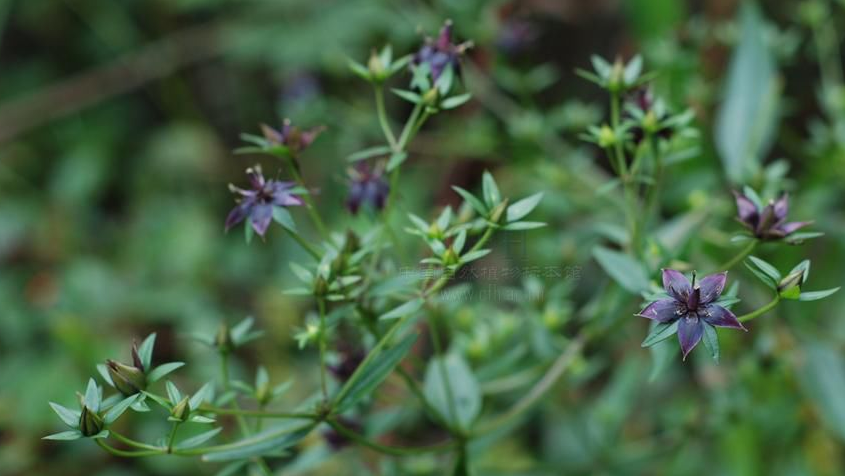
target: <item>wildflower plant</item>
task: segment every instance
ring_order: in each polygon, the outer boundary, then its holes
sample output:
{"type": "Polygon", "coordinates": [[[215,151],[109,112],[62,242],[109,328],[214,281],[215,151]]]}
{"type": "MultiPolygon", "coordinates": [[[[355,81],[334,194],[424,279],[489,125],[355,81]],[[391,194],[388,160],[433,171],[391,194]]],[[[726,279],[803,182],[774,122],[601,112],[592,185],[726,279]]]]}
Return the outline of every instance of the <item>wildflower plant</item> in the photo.
{"type": "MultiPolygon", "coordinates": [[[[462,272],[492,254],[496,235],[529,233],[548,224],[533,217],[549,191],[514,195],[488,170],[479,175],[477,185],[451,187],[458,205],[432,210],[402,210],[402,171],[411,153],[409,146],[430,118],[456,110],[473,98],[463,62],[471,44],[457,42],[452,23],[446,22],[436,38],[426,38],[418,49],[398,58],[390,45],[374,51],[366,62],[348,61],[352,73],[372,86],[375,118],[382,135],[365,149],[348,153],[349,193],[345,204],[351,215],[365,209],[379,223],[366,231],[328,228],[320,210],[341,204],[320,203],[319,185],[309,181],[299,165],[316,139],[332,131],[318,125],[299,126],[286,119],[279,128],[261,125],[259,134],[242,135],[247,145],[235,152],[274,160],[270,179],[258,164],[247,168],[248,187],[230,186],[237,202],[223,222],[225,231],[243,224],[248,242],[255,233],[265,239],[291,239],[307,253],[307,262],[289,262],[290,273],[299,283],[283,292],[306,301],[309,308],[292,337],[299,349],[317,354],[313,387],[286,379],[275,384],[265,365],[256,365],[247,382],[230,376],[231,359],[262,334],[252,318],[190,336],[216,355],[220,376],[191,392],[182,390],[172,381],[182,362],[158,363],[154,357],[155,333],[130,350],[131,363],[109,360],[97,369],[111,396],[92,378],[77,410],[50,403],[68,430],[45,438],[59,440],[90,438],[108,452],[118,457],[187,456],[220,465],[221,475],[253,470],[266,475],[298,460],[292,450],[316,434],[329,451],[358,446],[391,458],[432,457],[438,474],[474,475],[475,444],[514,430],[534,406],[551,391],[568,368],[583,363],[584,348],[626,319],[642,321],[643,347],[664,348],[676,334],[684,364],[701,341],[713,360],[736,358],[720,355],[719,333],[738,329],[740,340],[755,333],[749,322],[774,310],[783,300],[808,301],[826,297],[839,290],[805,291],[811,264],[806,259],[784,274],[752,251],[768,252],[785,243],[796,245],[821,234],[796,232],[808,222],[788,222],[786,194],[764,204],[749,187],[734,195],[740,226],[725,223],[723,233],[736,236],[721,243],[730,257],[723,263],[689,262],[685,246],[667,244],[656,232],[669,222],[660,197],[678,162],[699,150],[693,111],[673,108],[656,94],[641,56],[611,62],[594,56],[592,70],[577,73],[607,92],[609,117],[589,126],[581,137],[599,148],[602,157],[590,167],[606,180],[592,192],[614,204],[613,218],[624,225],[595,247],[592,254],[623,299],[608,299],[601,288],[588,305],[575,309],[569,284],[551,285],[526,277],[512,288],[513,296],[538,296],[536,300],[512,298],[511,315],[492,306],[470,309],[446,294],[461,288],[462,272]],[[378,410],[379,389],[392,375],[402,387],[402,404],[412,415],[407,445],[383,443],[380,435],[398,429],[399,423],[368,424],[378,410]],[[157,442],[146,441],[113,424],[129,410],[169,427],[157,442]],[[740,283],[745,288],[748,276],[757,278],[772,296],[770,303],[741,312],[740,283]],[[410,111],[398,131],[387,109],[388,96],[410,111]],[[527,364],[532,371],[514,380],[502,362],[527,364]],[[421,255],[400,248],[402,231],[416,239],[421,255]],[[184,427],[202,425],[185,438],[184,427]],[[516,391],[517,398],[499,398],[499,394],[516,391]],[[411,274],[397,272],[402,265],[410,265],[411,274]],[[611,305],[624,301],[630,312],[611,305]],[[306,396],[294,402],[291,393],[306,396]],[[742,261],[750,274],[742,275],[742,261]]],[[[717,203],[731,203],[730,187],[712,192],[717,203]]]]}

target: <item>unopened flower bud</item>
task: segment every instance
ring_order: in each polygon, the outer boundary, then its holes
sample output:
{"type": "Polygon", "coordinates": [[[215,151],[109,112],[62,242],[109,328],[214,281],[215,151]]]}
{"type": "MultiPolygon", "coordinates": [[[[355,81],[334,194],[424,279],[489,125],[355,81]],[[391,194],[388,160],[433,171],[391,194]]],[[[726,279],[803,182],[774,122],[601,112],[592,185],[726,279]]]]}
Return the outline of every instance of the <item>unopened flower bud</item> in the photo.
{"type": "Polygon", "coordinates": [[[447,266],[454,265],[459,263],[459,257],[452,247],[449,247],[446,251],[443,256],[443,263],[447,266]]]}
{"type": "Polygon", "coordinates": [[[328,292],[328,284],[322,276],[318,276],[315,281],[313,291],[315,296],[325,296],[328,292]]]}
{"type": "Polygon", "coordinates": [[[103,428],[103,421],[97,413],[85,406],[83,406],[79,422],[79,431],[85,436],[93,436],[101,432],[103,428]]]}
{"type": "Polygon", "coordinates": [[[438,224],[435,222],[429,226],[428,233],[428,238],[431,239],[441,240],[443,237],[443,232],[440,228],[438,224]]]}
{"type": "Polygon", "coordinates": [[[224,323],[219,326],[217,334],[215,340],[215,345],[220,352],[228,352],[232,350],[233,344],[229,327],[224,323]]]}
{"type": "Polygon", "coordinates": [[[780,281],[777,289],[780,296],[786,299],[797,299],[800,295],[800,286],[804,280],[804,269],[799,269],[789,274],[780,281]]]}
{"type": "Polygon", "coordinates": [[[189,397],[185,396],[181,401],[174,406],[171,412],[171,417],[183,423],[187,418],[190,412],[189,401],[189,397]]]}
{"type": "Polygon", "coordinates": [[[116,389],[126,396],[134,395],[146,389],[147,383],[145,373],[139,367],[126,365],[110,359],[106,361],[108,373],[116,389]]]}
{"type": "Polygon", "coordinates": [[[368,63],[368,68],[371,74],[372,78],[379,81],[384,79],[385,67],[376,51],[372,51],[368,63]]]}
{"type": "Polygon", "coordinates": [[[358,251],[360,247],[360,240],[356,233],[351,230],[347,230],[344,244],[343,253],[346,254],[350,254],[354,253],[358,251]]]}
{"type": "Polygon", "coordinates": [[[498,224],[504,216],[507,209],[508,203],[508,199],[505,199],[495,207],[491,212],[489,218],[490,222],[498,224]]]}
{"type": "Polygon", "coordinates": [[[430,106],[436,106],[439,100],[439,92],[438,88],[434,87],[426,92],[423,96],[423,100],[425,105],[430,106]]]}
{"type": "Polygon", "coordinates": [[[598,145],[603,148],[609,148],[615,146],[617,141],[617,137],[613,129],[611,129],[608,125],[604,124],[601,128],[598,135],[598,145]]]}
{"type": "Polygon", "coordinates": [[[265,405],[269,402],[272,395],[270,391],[270,387],[269,382],[264,382],[256,388],[255,391],[255,397],[257,401],[260,405],[265,405]]]}
{"type": "Polygon", "coordinates": [[[617,59],[614,63],[608,79],[608,88],[610,92],[616,93],[621,92],[624,88],[624,65],[621,59],[617,58],[617,59]]]}

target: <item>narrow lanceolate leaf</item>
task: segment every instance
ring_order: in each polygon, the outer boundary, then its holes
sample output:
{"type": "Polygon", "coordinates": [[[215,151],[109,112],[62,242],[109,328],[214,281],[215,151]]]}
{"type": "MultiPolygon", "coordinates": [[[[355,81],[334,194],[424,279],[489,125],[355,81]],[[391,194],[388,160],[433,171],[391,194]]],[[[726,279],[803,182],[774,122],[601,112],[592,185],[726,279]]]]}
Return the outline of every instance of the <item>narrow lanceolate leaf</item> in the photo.
{"type": "Polygon", "coordinates": [[[247,317],[231,328],[231,336],[234,342],[238,343],[248,334],[254,323],[254,318],[250,317],[247,317]]]}
{"type": "Polygon", "coordinates": [[[765,284],[772,289],[777,289],[778,283],[780,280],[780,273],[769,264],[762,260],[760,260],[754,257],[750,257],[744,263],[747,268],[765,284]],[[769,271],[767,272],[760,268],[760,263],[769,271]]]}
{"type": "Polygon", "coordinates": [[[386,171],[390,172],[401,165],[406,160],[408,156],[407,152],[403,151],[394,152],[390,157],[386,166],[386,171]]]}
{"type": "Polygon", "coordinates": [[[95,412],[99,412],[100,408],[100,393],[99,388],[92,377],[88,382],[88,384],[84,398],[84,404],[91,410],[95,412]]]}
{"type": "Polygon", "coordinates": [[[467,93],[447,98],[443,100],[440,105],[440,108],[446,110],[456,108],[460,106],[469,101],[472,97],[470,93],[467,93]]]}
{"type": "Polygon", "coordinates": [[[520,200],[514,203],[507,208],[506,216],[507,222],[514,222],[519,220],[526,216],[535,209],[543,197],[543,192],[540,192],[520,200]]]}
{"type": "Polygon", "coordinates": [[[642,343],[641,347],[649,347],[666,339],[677,333],[679,320],[676,320],[670,323],[659,323],[653,327],[653,329],[642,343]]]}
{"type": "Polygon", "coordinates": [[[424,394],[433,407],[454,427],[468,430],[481,411],[482,403],[481,391],[477,381],[470,367],[460,355],[452,353],[444,357],[437,357],[430,360],[427,367],[424,385],[424,394]]]}
{"type": "Polygon", "coordinates": [[[380,316],[379,319],[382,320],[396,319],[413,313],[419,310],[425,302],[423,298],[417,298],[403,304],[380,316]]]}
{"type": "Polygon", "coordinates": [[[482,258],[490,253],[492,251],[489,249],[482,249],[470,252],[469,252],[462,256],[460,258],[461,263],[468,263],[482,258]]]}
{"type": "Polygon", "coordinates": [[[346,160],[350,162],[355,162],[387,154],[391,151],[390,147],[385,145],[378,146],[372,147],[359,151],[348,156],[346,160]]]}
{"type": "Polygon", "coordinates": [[[500,228],[503,230],[508,231],[518,231],[535,229],[545,227],[546,223],[541,222],[525,221],[519,221],[517,222],[510,223],[500,228]]]}
{"type": "Polygon", "coordinates": [[[827,297],[837,292],[841,287],[834,288],[825,290],[808,292],[802,292],[798,298],[798,300],[803,301],[813,301],[822,299],[827,297]]]}
{"type": "Polygon", "coordinates": [[[147,380],[150,384],[159,380],[170,373],[180,368],[185,365],[183,362],[169,362],[161,365],[150,371],[147,376],[147,380]]]}
{"type": "Polygon", "coordinates": [[[410,91],[397,89],[392,89],[393,93],[409,102],[416,104],[422,102],[422,98],[417,94],[410,91]]]}
{"type": "Polygon", "coordinates": [[[221,432],[223,428],[219,427],[205,432],[195,436],[187,439],[180,443],[176,445],[176,449],[185,449],[190,448],[197,447],[203,444],[211,439],[221,432]]]}
{"type": "Polygon", "coordinates": [[[378,354],[369,356],[356,370],[339,393],[335,407],[335,412],[340,414],[349,409],[366,396],[370,394],[378,385],[382,383],[407,354],[418,337],[417,333],[411,333],[405,337],[397,344],[389,348],[382,348],[378,354]]]}
{"type": "Polygon", "coordinates": [[[470,204],[477,213],[482,216],[487,214],[488,208],[477,198],[469,192],[461,187],[453,186],[452,185],[452,189],[460,195],[466,202],[470,204]]]}
{"type": "Polygon", "coordinates": [[[189,406],[192,411],[200,407],[201,404],[205,401],[212,401],[213,385],[209,382],[204,385],[190,398],[189,402],[189,406]]]}
{"type": "Polygon", "coordinates": [[[140,398],[140,394],[136,394],[126,398],[122,400],[116,404],[107,412],[103,418],[104,423],[107,425],[111,425],[115,421],[133,404],[140,398]]]}
{"type": "Polygon", "coordinates": [[[152,356],[154,346],[156,338],[156,333],[152,333],[141,344],[138,349],[138,353],[143,365],[145,370],[149,370],[151,368],[152,356]]]}
{"type": "Polygon", "coordinates": [[[61,405],[51,402],[49,404],[54,411],[65,424],[69,426],[74,427],[79,423],[80,415],[79,411],[69,409],[61,405]]]}
{"type": "Polygon", "coordinates": [[[171,403],[175,404],[179,403],[182,399],[182,394],[175,385],[170,381],[166,381],[166,390],[171,403]]]}
{"type": "Polygon", "coordinates": [[[212,447],[212,451],[203,456],[202,460],[207,462],[228,461],[250,458],[273,452],[277,452],[293,446],[300,442],[314,427],[313,423],[302,426],[300,422],[295,425],[286,425],[280,429],[271,429],[251,437],[230,444],[212,447]]]}
{"type": "Polygon", "coordinates": [[[625,289],[634,294],[639,294],[647,289],[649,280],[647,273],[643,265],[629,256],[620,252],[598,246],[593,249],[593,255],[599,264],[610,277],[625,289]]]}
{"type": "Polygon", "coordinates": [[[497,185],[492,175],[489,171],[485,171],[482,178],[482,186],[484,202],[485,202],[488,208],[492,208],[501,201],[501,195],[497,185]]]}
{"type": "Polygon", "coordinates": [[[704,328],[703,339],[702,339],[706,347],[710,353],[713,359],[717,364],[719,361],[720,351],[717,333],[715,327],[705,323],[703,325],[704,328]]]}
{"type": "Polygon", "coordinates": [[[287,209],[280,207],[273,207],[273,213],[272,211],[273,220],[287,230],[295,234],[297,231],[295,223],[291,214],[287,209]]]}
{"type": "Polygon", "coordinates": [[[75,440],[79,439],[83,437],[82,433],[78,430],[72,430],[49,435],[44,437],[41,439],[47,440],[68,441],[75,440]]]}

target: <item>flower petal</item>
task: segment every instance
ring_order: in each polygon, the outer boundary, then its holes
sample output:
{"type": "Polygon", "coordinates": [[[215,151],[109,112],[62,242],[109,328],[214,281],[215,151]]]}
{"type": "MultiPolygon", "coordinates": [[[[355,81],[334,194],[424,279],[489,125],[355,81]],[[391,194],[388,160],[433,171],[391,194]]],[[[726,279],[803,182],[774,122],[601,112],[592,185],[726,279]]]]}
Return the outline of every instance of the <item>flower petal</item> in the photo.
{"type": "Polygon", "coordinates": [[[812,224],[814,222],[808,221],[806,222],[789,222],[781,225],[776,228],[777,231],[781,233],[785,236],[790,234],[805,226],[812,224]]]}
{"type": "Polygon", "coordinates": [[[253,206],[253,201],[245,200],[233,208],[227,217],[225,223],[225,230],[227,231],[235,225],[243,221],[246,216],[249,215],[253,206]]]}
{"type": "Polygon", "coordinates": [[[693,315],[689,315],[680,319],[678,329],[678,336],[683,355],[683,360],[685,360],[687,356],[701,340],[703,335],[703,325],[704,325],[698,317],[693,315]]]}
{"type": "Polygon", "coordinates": [[[683,274],[678,271],[670,269],[663,269],[663,274],[662,278],[664,287],[668,294],[677,300],[685,303],[691,291],[691,284],[683,274]]]}
{"type": "Polygon", "coordinates": [[[679,304],[675,299],[662,299],[648,304],[637,316],[643,317],[649,319],[655,320],[662,323],[671,321],[678,318],[680,316],[677,312],[679,304]]]}
{"type": "Polygon", "coordinates": [[[256,233],[263,237],[267,230],[271,221],[272,221],[273,206],[269,204],[260,204],[255,206],[251,214],[251,220],[252,226],[256,233]]]}
{"type": "Polygon", "coordinates": [[[774,205],[774,211],[777,222],[783,222],[788,214],[788,197],[786,192],[775,201],[774,205]]]}
{"type": "Polygon", "coordinates": [[[700,305],[711,303],[719,298],[725,286],[727,271],[710,275],[709,275],[702,279],[699,284],[700,292],[700,305]]]}
{"type": "Polygon", "coordinates": [[[711,304],[706,306],[700,314],[705,321],[709,324],[718,327],[723,327],[739,329],[746,331],[748,331],[731,311],[719,305],[711,304]]]}
{"type": "Polygon", "coordinates": [[[753,202],[744,195],[738,192],[733,191],[736,201],[738,217],[742,222],[753,228],[758,220],[759,216],[757,207],[753,202]]]}

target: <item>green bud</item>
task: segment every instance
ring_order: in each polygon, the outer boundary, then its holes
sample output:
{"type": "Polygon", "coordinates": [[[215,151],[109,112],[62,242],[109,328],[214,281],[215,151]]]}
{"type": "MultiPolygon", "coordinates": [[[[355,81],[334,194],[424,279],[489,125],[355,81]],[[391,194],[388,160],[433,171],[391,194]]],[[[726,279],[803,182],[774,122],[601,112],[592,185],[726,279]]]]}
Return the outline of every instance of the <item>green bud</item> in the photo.
{"type": "Polygon", "coordinates": [[[800,286],[804,279],[804,269],[800,269],[791,273],[782,279],[778,285],[778,292],[781,297],[787,299],[797,299],[800,295],[800,286]]]}
{"type": "Polygon", "coordinates": [[[185,396],[180,402],[175,405],[171,412],[171,417],[183,423],[188,417],[190,412],[189,401],[189,397],[185,396]]]}
{"type": "Polygon", "coordinates": [[[313,291],[315,296],[325,296],[328,292],[328,284],[324,278],[321,275],[316,278],[313,291]]]}
{"type": "Polygon", "coordinates": [[[382,62],[380,56],[375,52],[377,51],[372,51],[368,63],[368,68],[370,72],[373,79],[377,81],[381,81],[385,79],[385,66],[382,62]]]}
{"type": "Polygon", "coordinates": [[[617,137],[614,131],[606,124],[601,127],[598,137],[598,145],[603,148],[609,148],[615,146],[617,141],[617,137]]]}
{"type": "Polygon", "coordinates": [[[493,223],[497,224],[501,222],[504,216],[508,206],[508,199],[506,198],[493,209],[490,213],[489,220],[493,223]]]}
{"type": "Polygon", "coordinates": [[[110,359],[106,361],[108,373],[117,390],[126,396],[134,395],[146,389],[147,383],[145,373],[137,367],[126,365],[110,359]]]}
{"type": "Polygon", "coordinates": [[[426,92],[423,96],[423,100],[425,105],[430,106],[436,106],[439,100],[439,92],[438,88],[434,87],[426,92]]]}
{"type": "Polygon", "coordinates": [[[646,133],[652,134],[657,132],[659,124],[656,116],[653,111],[648,111],[643,118],[641,126],[646,133]]]}
{"type": "Polygon", "coordinates": [[[83,406],[79,422],[79,430],[83,435],[88,437],[93,436],[101,432],[103,428],[103,421],[97,413],[85,406],[83,406]]]}
{"type": "Polygon", "coordinates": [[[608,90],[614,93],[618,93],[624,90],[625,86],[624,79],[624,65],[621,59],[617,58],[613,65],[608,81],[608,90]]]}
{"type": "Polygon", "coordinates": [[[443,232],[437,223],[433,222],[430,226],[428,230],[428,238],[432,239],[441,240],[443,239],[443,232]]]}
{"type": "Polygon", "coordinates": [[[271,395],[269,382],[264,382],[256,388],[255,393],[255,397],[258,403],[262,405],[269,403],[271,395]]]}
{"type": "Polygon", "coordinates": [[[233,343],[229,327],[224,323],[219,326],[217,334],[215,340],[215,344],[219,351],[225,353],[231,351],[233,348],[233,343]]]}
{"type": "Polygon", "coordinates": [[[330,276],[337,276],[342,275],[344,270],[346,266],[346,256],[342,254],[338,254],[332,261],[330,265],[330,276]]]}
{"type": "Polygon", "coordinates": [[[356,233],[351,230],[347,230],[343,250],[343,254],[351,254],[357,252],[360,248],[360,240],[356,233]]]}
{"type": "Polygon", "coordinates": [[[451,247],[449,247],[444,254],[442,258],[444,265],[448,266],[458,264],[460,260],[459,257],[451,247]]]}

